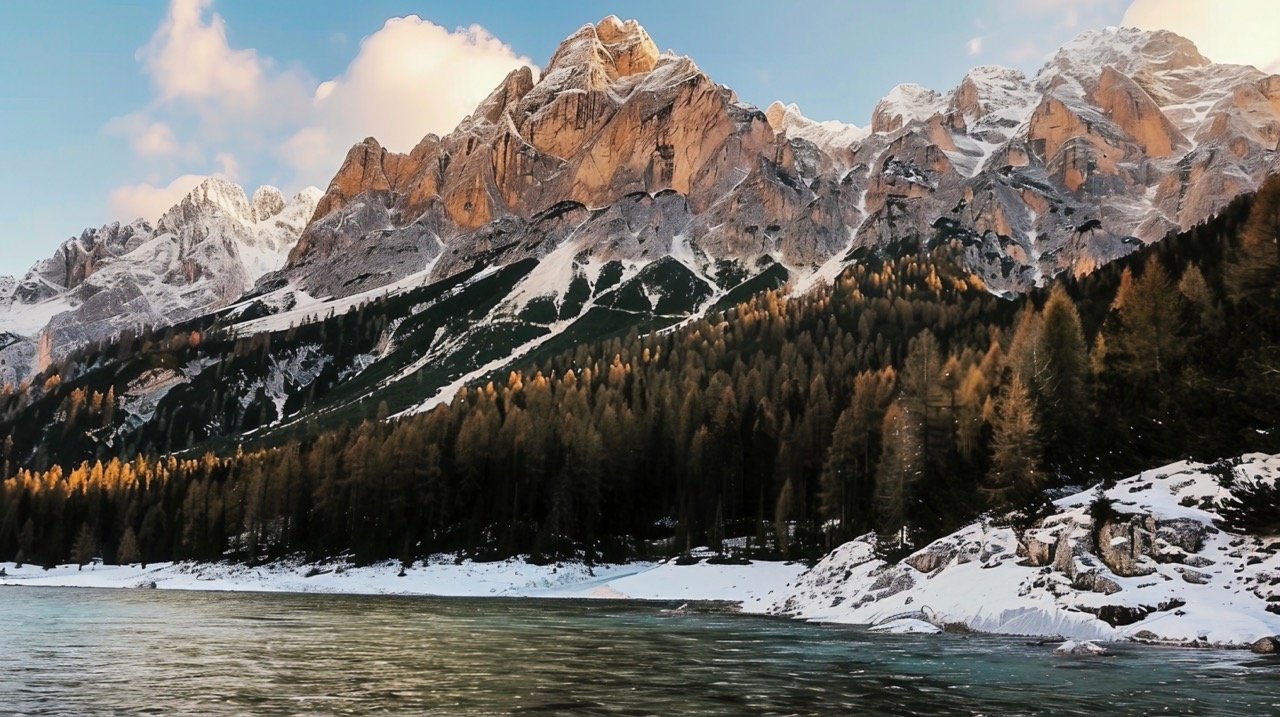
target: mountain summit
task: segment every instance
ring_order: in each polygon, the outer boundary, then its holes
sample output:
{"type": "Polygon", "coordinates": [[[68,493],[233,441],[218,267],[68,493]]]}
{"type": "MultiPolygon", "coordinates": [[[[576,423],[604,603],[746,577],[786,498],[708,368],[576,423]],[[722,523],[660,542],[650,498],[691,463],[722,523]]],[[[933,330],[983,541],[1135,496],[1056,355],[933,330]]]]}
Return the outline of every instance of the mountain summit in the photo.
{"type": "Polygon", "coordinates": [[[761,265],[777,263],[803,285],[834,277],[858,247],[879,251],[904,238],[959,241],[967,248],[968,265],[996,291],[1019,291],[1063,271],[1083,273],[1174,231],[1202,222],[1275,169],[1280,126],[1280,80],[1249,67],[1213,64],[1177,34],[1121,28],[1087,32],[1062,48],[1033,78],[1000,66],[977,67],[948,93],[899,84],[876,106],[869,128],[807,120],[795,107],[777,103],[763,113],[711,79],[689,58],[661,52],[640,25],[611,16],[575,31],[556,51],[539,78],[527,67],[515,71],[450,135],[425,137],[408,155],[388,152],[372,137],[352,148],[285,267],[285,275],[311,293],[346,295],[386,285],[430,266],[430,278],[445,278],[480,260],[502,263],[542,257],[573,241],[583,263],[617,260],[639,266],[688,247],[693,271],[714,283],[720,262],[751,275],[761,265]]]}

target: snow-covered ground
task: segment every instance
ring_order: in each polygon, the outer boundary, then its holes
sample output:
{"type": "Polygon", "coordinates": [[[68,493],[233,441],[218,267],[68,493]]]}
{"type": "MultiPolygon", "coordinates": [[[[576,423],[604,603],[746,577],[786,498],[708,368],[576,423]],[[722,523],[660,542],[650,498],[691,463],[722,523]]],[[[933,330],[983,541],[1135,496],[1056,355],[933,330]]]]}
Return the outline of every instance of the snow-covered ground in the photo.
{"type": "MultiPolygon", "coordinates": [[[[1119,518],[1094,522],[1089,507],[1099,491],[1086,491],[1055,501],[1056,512],[1028,531],[978,522],[939,540],[894,565],[875,558],[872,537],[847,542],[796,581],[789,594],[770,611],[816,621],[858,624],[892,623],[912,620],[994,633],[1066,637],[1079,640],[1134,640],[1164,644],[1240,646],[1280,633],[1280,615],[1266,608],[1280,605],[1280,536],[1269,538],[1231,534],[1214,526],[1216,502],[1228,493],[1207,465],[1182,462],[1127,478],[1106,491],[1119,518]]],[[[1235,479],[1274,482],[1280,474],[1280,457],[1252,453],[1234,467],[1235,479]]]]}
{"type": "Polygon", "coordinates": [[[37,566],[15,567],[14,563],[0,563],[7,576],[0,578],[0,586],[124,588],[155,587],[159,589],[186,590],[426,595],[469,597],[486,596],[728,601],[741,603],[746,612],[763,612],[785,593],[787,586],[805,570],[804,564],[759,561],[746,565],[713,565],[704,561],[691,565],[678,565],[674,562],[587,566],[577,561],[542,566],[515,559],[492,563],[459,562],[448,556],[418,562],[401,578],[399,561],[361,567],[334,565],[275,564],[258,567],[228,564],[164,563],[147,566],[61,566],[47,571],[37,566]]]}

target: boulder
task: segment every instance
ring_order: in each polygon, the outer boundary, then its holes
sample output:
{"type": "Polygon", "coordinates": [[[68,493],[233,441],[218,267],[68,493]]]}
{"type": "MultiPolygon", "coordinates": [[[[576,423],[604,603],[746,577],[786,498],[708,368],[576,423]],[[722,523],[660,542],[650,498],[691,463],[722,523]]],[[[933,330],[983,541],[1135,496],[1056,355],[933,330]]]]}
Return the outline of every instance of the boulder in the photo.
{"type": "Polygon", "coordinates": [[[1275,654],[1280,651],[1280,636],[1267,636],[1259,639],[1250,646],[1251,651],[1258,654],[1275,654]]]}
{"type": "Polygon", "coordinates": [[[1054,654],[1060,656],[1102,656],[1108,654],[1108,650],[1092,641],[1078,641],[1070,640],[1061,644],[1054,650],[1054,654]]]}

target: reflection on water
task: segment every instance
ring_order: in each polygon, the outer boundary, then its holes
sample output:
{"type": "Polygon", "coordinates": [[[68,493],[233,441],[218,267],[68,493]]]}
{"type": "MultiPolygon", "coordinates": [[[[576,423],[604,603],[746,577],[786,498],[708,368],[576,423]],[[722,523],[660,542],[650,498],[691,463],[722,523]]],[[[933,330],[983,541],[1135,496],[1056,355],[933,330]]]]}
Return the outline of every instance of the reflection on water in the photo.
{"type": "Polygon", "coordinates": [[[706,614],[667,615],[656,605],[601,602],[108,591],[0,587],[0,713],[79,715],[105,713],[208,714],[618,714],[1087,715],[1245,715],[1280,714],[1280,663],[1245,653],[1121,648],[1108,658],[1060,658],[1020,640],[950,636],[891,636],[772,619],[706,614]]]}

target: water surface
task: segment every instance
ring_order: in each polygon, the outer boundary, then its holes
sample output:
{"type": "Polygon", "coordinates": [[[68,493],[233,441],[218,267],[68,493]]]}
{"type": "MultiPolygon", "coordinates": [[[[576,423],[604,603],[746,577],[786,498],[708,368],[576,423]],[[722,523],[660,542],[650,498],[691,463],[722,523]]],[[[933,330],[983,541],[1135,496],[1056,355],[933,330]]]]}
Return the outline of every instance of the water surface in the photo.
{"type": "Polygon", "coordinates": [[[289,715],[395,713],[450,715],[528,714],[637,715],[865,714],[870,715],[1280,715],[1280,662],[1246,653],[1119,647],[1107,658],[1060,658],[1023,640],[990,637],[873,635],[854,628],[818,626],[775,619],[719,614],[669,614],[662,605],[617,602],[178,592],[0,587],[0,713],[73,715],[112,714],[289,715]]]}

